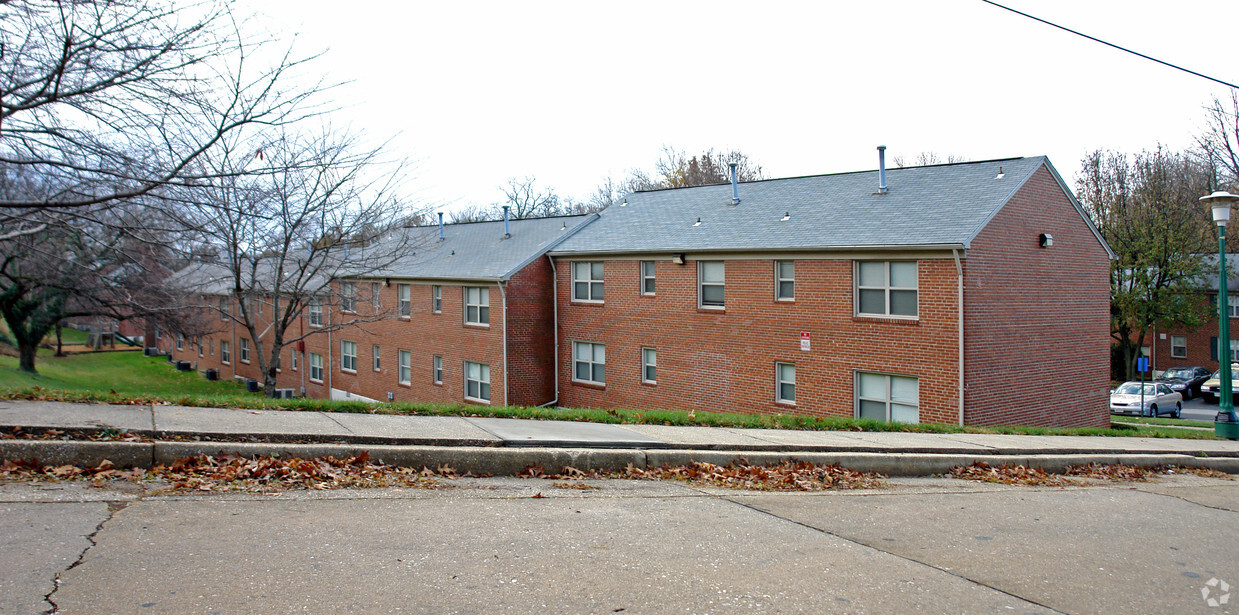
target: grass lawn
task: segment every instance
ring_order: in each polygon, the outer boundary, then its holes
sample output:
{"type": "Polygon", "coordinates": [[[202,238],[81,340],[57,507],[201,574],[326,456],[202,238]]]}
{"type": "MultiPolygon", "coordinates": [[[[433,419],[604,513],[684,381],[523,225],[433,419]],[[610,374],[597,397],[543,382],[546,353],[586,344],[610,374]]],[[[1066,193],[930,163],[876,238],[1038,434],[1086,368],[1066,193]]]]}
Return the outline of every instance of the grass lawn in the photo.
{"type": "MultiPolygon", "coordinates": [[[[17,370],[17,358],[0,355],[0,398],[125,403],[167,403],[192,406],[281,409],[368,413],[499,417],[566,420],[617,423],[818,430],[891,431],[934,433],[979,433],[1053,435],[1132,436],[1213,439],[1213,432],[1175,428],[1173,419],[1145,419],[1146,425],[1114,424],[1112,428],[962,427],[956,425],[888,423],[850,418],[739,414],[683,411],[505,407],[455,404],[397,403],[368,404],[363,402],[310,399],[278,400],[247,392],[241,384],[229,381],[208,381],[198,372],[179,372],[162,357],[148,357],[140,352],[103,352],[54,357],[51,351],[40,351],[36,367],[40,374],[32,375],[17,370]]],[[[1198,420],[1176,422],[1206,425],[1198,420]]]]}

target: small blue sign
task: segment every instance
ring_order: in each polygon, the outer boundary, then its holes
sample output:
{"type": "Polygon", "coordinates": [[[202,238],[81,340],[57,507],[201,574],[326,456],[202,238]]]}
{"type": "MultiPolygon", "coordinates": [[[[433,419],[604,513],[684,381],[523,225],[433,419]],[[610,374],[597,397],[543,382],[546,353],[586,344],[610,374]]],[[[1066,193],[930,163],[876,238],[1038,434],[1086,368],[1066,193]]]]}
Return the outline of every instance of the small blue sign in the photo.
{"type": "Polygon", "coordinates": [[[1139,372],[1145,372],[1149,371],[1149,357],[1139,357],[1138,360],[1137,368],[1139,372]]]}

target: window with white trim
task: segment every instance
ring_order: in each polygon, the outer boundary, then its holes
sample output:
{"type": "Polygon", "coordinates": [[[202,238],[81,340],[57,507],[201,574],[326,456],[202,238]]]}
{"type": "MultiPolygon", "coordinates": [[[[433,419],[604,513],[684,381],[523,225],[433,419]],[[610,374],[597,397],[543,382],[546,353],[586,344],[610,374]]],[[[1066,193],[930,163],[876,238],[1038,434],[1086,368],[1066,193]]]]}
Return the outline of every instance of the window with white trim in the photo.
{"type": "Polygon", "coordinates": [[[600,262],[572,262],[572,301],[603,303],[604,297],[604,264],[600,262]]]}
{"type": "Polygon", "coordinates": [[[356,312],[356,285],[352,282],[340,282],[341,306],[341,310],[345,312],[356,312]]]}
{"type": "Polygon", "coordinates": [[[208,338],[208,354],[212,356],[214,356],[214,339],[212,338],[208,338]]]}
{"type": "Polygon", "coordinates": [[[855,270],[856,288],[856,311],[857,315],[904,317],[916,318],[918,314],[918,270],[916,261],[857,261],[855,270]]]}
{"type": "Polygon", "coordinates": [[[655,348],[642,348],[642,382],[650,384],[656,384],[657,380],[657,352],[655,348]]]}
{"type": "Polygon", "coordinates": [[[398,315],[402,318],[409,318],[411,315],[411,292],[410,285],[406,284],[397,284],[398,302],[398,315]]]}
{"type": "Polygon", "coordinates": [[[176,333],[175,348],[179,351],[183,350],[184,337],[182,333],[176,333]]]}
{"type": "Polygon", "coordinates": [[[465,398],[469,400],[489,403],[491,398],[490,389],[490,366],[487,364],[465,361],[465,398]]]}
{"type": "Polygon", "coordinates": [[[640,261],[641,275],[641,294],[646,295],[654,295],[656,290],[655,261],[640,261]]]}
{"type": "Polygon", "coordinates": [[[371,282],[371,300],[372,308],[377,312],[381,307],[381,285],[377,282],[371,282]]]}
{"type": "Polygon", "coordinates": [[[914,377],[865,372],[856,372],[856,416],[860,418],[888,422],[919,423],[919,379],[914,377]]]}
{"type": "Polygon", "coordinates": [[[442,356],[434,355],[432,361],[432,378],[434,384],[443,384],[443,361],[442,356]]]}
{"type": "Polygon", "coordinates": [[[600,343],[580,342],[572,342],[574,359],[573,380],[591,384],[605,384],[605,345],[600,343]]]}
{"type": "Polygon", "coordinates": [[[720,309],[725,307],[725,263],[721,261],[698,261],[698,284],[699,308],[720,309]]]}
{"type": "Polygon", "coordinates": [[[323,309],[321,300],[317,299],[311,299],[309,305],[309,326],[319,327],[322,326],[323,309]]]}
{"type": "Polygon", "coordinates": [[[431,287],[432,293],[432,313],[442,313],[442,287],[439,285],[434,285],[431,287]]]}
{"type": "Polygon", "coordinates": [[[219,297],[219,309],[221,320],[228,320],[230,316],[230,300],[226,297],[219,297]]]}
{"type": "Polygon", "coordinates": [[[1171,356],[1175,358],[1186,358],[1187,354],[1187,345],[1186,336],[1178,335],[1170,335],[1171,345],[1171,356]]]}
{"type": "Polygon", "coordinates": [[[489,288],[481,287],[464,287],[465,313],[465,324],[485,325],[489,325],[489,288]]]}
{"type": "Polygon", "coordinates": [[[309,380],[322,383],[323,378],[323,355],[318,353],[310,353],[310,359],[309,363],[310,367],[309,380]]]}
{"type": "Polygon", "coordinates": [[[240,354],[240,359],[242,363],[250,363],[250,340],[247,338],[240,338],[239,342],[240,354]]]}
{"type": "Polygon", "coordinates": [[[776,261],[775,266],[776,284],[776,300],[783,301],[794,301],[795,297],[795,261],[776,261]]]}
{"type": "Polygon", "coordinates": [[[398,379],[400,384],[411,384],[411,352],[406,350],[398,350],[398,379]]]}
{"type": "Polygon", "coordinates": [[[345,371],[350,371],[355,372],[357,364],[357,344],[353,341],[341,340],[341,369],[345,371]]]}
{"type": "Polygon", "coordinates": [[[261,296],[256,296],[255,301],[257,314],[262,315],[264,311],[265,297],[261,296]]]}
{"type": "Polygon", "coordinates": [[[795,405],[796,389],[795,365],[791,363],[776,362],[776,402],[795,405]]]}
{"type": "Polygon", "coordinates": [[[221,363],[227,364],[231,363],[230,347],[230,343],[226,341],[221,341],[219,347],[220,345],[220,357],[221,363]]]}
{"type": "Polygon", "coordinates": [[[373,363],[372,365],[373,371],[381,371],[381,353],[379,345],[372,345],[372,357],[373,363]]]}
{"type": "Polygon", "coordinates": [[[298,356],[299,354],[296,348],[292,348],[290,355],[290,364],[293,371],[298,371],[298,356]]]}

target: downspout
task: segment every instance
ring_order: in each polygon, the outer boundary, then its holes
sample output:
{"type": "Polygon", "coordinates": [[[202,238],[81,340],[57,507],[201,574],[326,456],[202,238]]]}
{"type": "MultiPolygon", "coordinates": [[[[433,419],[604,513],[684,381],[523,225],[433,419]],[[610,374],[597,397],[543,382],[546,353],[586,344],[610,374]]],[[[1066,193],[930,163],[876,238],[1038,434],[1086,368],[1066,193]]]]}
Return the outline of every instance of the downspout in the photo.
{"type": "Polygon", "coordinates": [[[507,406],[511,405],[508,396],[508,336],[508,319],[507,300],[504,282],[501,279],[498,285],[502,296],[503,302],[502,310],[503,316],[503,325],[502,329],[503,343],[503,377],[504,405],[507,406]]]}
{"type": "Polygon", "coordinates": [[[328,387],[328,400],[331,400],[333,395],[333,375],[334,373],[332,353],[333,349],[332,332],[331,325],[333,324],[330,317],[330,309],[329,305],[325,305],[324,314],[326,318],[327,332],[327,358],[325,366],[327,373],[326,383],[328,387]]]}
{"type": "Polygon", "coordinates": [[[555,394],[553,400],[544,404],[539,405],[539,407],[544,407],[553,405],[558,403],[559,391],[559,366],[558,323],[558,312],[557,273],[553,258],[547,253],[548,261],[552,270],[553,292],[553,299],[552,303],[553,307],[553,348],[554,380],[555,394]]]}
{"type": "Polygon", "coordinates": [[[961,261],[957,250],[953,248],[952,252],[957,271],[957,306],[958,328],[958,424],[963,427],[965,406],[964,398],[965,390],[964,365],[964,283],[961,261]]]}

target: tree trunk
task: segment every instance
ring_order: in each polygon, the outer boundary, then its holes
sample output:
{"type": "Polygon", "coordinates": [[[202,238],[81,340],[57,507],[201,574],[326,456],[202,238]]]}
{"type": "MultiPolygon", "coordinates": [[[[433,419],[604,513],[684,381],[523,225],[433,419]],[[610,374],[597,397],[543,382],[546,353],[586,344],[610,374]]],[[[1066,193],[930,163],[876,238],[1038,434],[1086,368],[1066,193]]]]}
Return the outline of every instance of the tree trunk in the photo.
{"type": "Polygon", "coordinates": [[[38,347],[37,343],[29,343],[18,339],[19,359],[19,370],[33,374],[37,373],[35,367],[35,359],[38,347]]]}
{"type": "Polygon", "coordinates": [[[56,350],[55,357],[64,357],[63,349],[62,334],[62,329],[61,325],[58,321],[55,327],[56,337],[56,350]]]}

